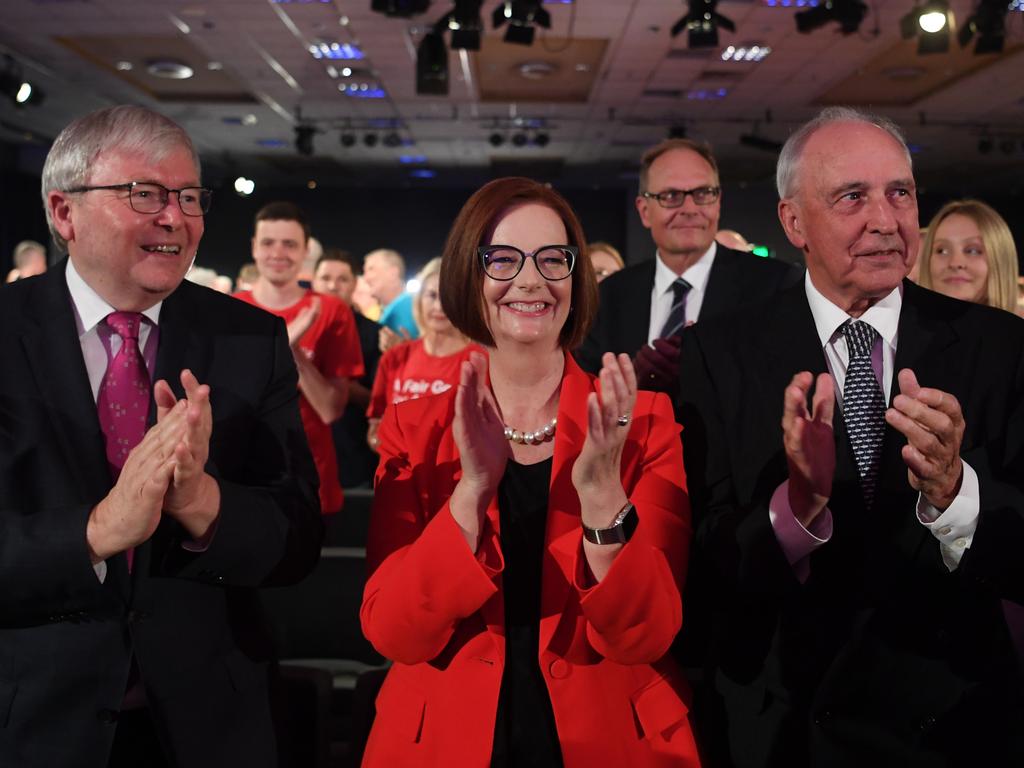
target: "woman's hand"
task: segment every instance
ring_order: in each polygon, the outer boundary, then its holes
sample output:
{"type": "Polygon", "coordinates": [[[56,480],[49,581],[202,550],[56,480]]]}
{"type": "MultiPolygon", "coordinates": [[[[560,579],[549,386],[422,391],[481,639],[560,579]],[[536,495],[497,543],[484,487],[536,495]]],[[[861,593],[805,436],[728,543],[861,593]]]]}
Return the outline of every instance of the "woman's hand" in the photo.
{"type": "Polygon", "coordinates": [[[453,426],[453,435],[460,454],[462,475],[451,497],[450,507],[472,550],[476,551],[483,516],[500,483],[511,451],[504,433],[504,425],[494,398],[486,382],[487,359],[482,353],[472,352],[468,361],[462,363],[459,383],[455,399],[455,416],[453,426]]]}
{"type": "Polygon", "coordinates": [[[584,525],[596,528],[608,527],[626,500],[621,482],[620,468],[623,449],[630,427],[637,394],[637,383],[634,369],[628,355],[605,353],[602,359],[603,365],[599,375],[601,387],[600,394],[591,393],[587,400],[588,431],[583,447],[573,467],[572,480],[580,499],[584,525]]]}

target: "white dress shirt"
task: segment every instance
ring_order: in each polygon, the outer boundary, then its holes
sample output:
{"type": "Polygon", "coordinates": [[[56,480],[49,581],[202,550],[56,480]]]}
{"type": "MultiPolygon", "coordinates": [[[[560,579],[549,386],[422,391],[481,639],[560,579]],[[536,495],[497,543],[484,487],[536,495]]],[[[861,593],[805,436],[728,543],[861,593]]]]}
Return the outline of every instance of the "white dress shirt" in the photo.
{"type": "Polygon", "coordinates": [[[674,295],[672,285],[678,277],[683,278],[692,285],[685,298],[684,312],[686,323],[696,322],[706,293],[709,276],[716,252],[716,243],[712,242],[710,248],[692,265],[680,275],[678,275],[665,264],[658,253],[656,257],[655,276],[651,299],[651,308],[648,341],[649,345],[659,337],[669,316],[673,303],[674,295]]]}
{"type": "MultiPolygon", "coordinates": [[[[963,476],[959,494],[945,511],[940,512],[920,494],[916,510],[918,519],[938,541],[944,563],[950,571],[955,570],[965,552],[970,546],[977,525],[980,508],[979,484],[976,472],[963,461],[963,476]]],[[[808,555],[827,542],[832,534],[832,516],[827,506],[807,530],[797,521],[789,505],[788,479],[774,493],[769,506],[769,516],[780,545],[801,582],[809,575],[808,555]]],[[[846,339],[841,330],[842,325],[852,318],[822,295],[815,287],[808,271],[805,275],[805,291],[829,370],[835,382],[837,405],[835,418],[841,418],[842,394],[849,357],[846,339]]],[[[871,325],[879,334],[872,351],[872,365],[882,387],[886,403],[891,402],[898,324],[902,301],[902,284],[870,308],[858,319],[871,325]]]]}

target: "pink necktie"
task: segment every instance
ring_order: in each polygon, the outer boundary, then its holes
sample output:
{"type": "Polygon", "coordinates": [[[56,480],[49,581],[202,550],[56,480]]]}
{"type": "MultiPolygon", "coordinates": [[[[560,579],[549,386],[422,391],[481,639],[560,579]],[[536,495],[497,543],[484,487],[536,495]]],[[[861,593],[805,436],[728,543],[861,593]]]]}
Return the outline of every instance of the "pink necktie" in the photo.
{"type": "MultiPolygon", "coordinates": [[[[129,453],[142,439],[146,431],[150,399],[150,385],[148,372],[139,348],[138,338],[143,315],[131,312],[113,312],[105,318],[106,325],[122,339],[121,347],[111,360],[100,385],[97,401],[98,418],[106,441],[106,453],[112,478],[116,481],[129,453]]],[[[132,550],[127,551],[129,570],[132,563],[132,550]]]]}

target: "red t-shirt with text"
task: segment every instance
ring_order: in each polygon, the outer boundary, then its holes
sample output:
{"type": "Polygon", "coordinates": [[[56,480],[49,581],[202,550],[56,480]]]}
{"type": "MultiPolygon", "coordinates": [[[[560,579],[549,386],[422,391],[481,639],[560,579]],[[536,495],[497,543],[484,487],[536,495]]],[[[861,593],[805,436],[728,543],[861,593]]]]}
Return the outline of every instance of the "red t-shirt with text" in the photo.
{"type": "Polygon", "coordinates": [[[461,364],[472,351],[484,352],[478,344],[469,344],[458,352],[445,356],[434,356],[427,354],[422,338],[391,347],[380,359],[367,412],[368,418],[380,418],[387,405],[430,395],[443,393],[458,384],[461,364]]]}

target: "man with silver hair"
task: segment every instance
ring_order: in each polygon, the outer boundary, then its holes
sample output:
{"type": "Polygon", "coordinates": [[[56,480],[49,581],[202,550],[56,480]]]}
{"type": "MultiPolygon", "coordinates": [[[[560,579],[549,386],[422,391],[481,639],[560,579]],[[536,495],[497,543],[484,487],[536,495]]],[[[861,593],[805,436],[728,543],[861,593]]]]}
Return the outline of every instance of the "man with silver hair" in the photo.
{"type": "Polygon", "coordinates": [[[898,128],[887,120],[846,108],[828,108],[792,135],[778,158],[779,216],[788,239],[806,255],[804,283],[724,323],[699,323],[684,337],[680,407],[695,530],[686,630],[704,641],[693,715],[706,764],[714,766],[949,766],[1024,765],[1024,685],[1009,623],[1024,598],[1024,325],[1009,313],[945,298],[904,280],[918,250],[918,210],[910,154],[898,128]]]}
{"type": "Polygon", "coordinates": [[[283,322],[227,297],[184,280],[203,233],[211,192],[201,186],[198,157],[187,134],[173,121],[143,107],[119,106],[77,118],[57,138],[43,167],[42,196],[53,239],[69,256],[42,277],[5,287],[0,303],[0,524],[0,765],[24,768],[63,766],[275,766],[276,754],[267,690],[267,649],[255,612],[255,586],[293,582],[310,571],[318,558],[322,530],[316,498],[316,476],[299,421],[295,370],[283,322]]]}

